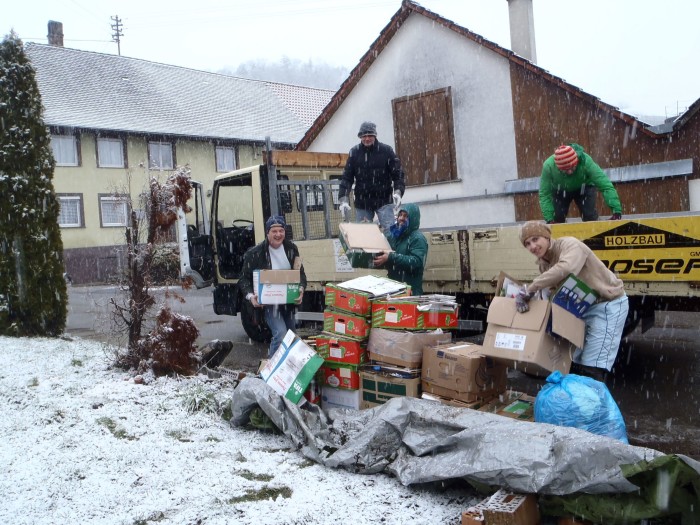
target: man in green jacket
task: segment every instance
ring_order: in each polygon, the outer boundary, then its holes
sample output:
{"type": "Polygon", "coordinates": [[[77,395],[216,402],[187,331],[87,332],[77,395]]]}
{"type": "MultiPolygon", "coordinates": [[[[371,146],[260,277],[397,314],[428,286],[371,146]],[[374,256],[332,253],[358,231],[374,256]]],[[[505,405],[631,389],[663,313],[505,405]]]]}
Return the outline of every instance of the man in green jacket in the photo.
{"type": "Polygon", "coordinates": [[[564,223],[572,201],[576,203],[584,221],[594,221],[598,219],[596,204],[597,189],[601,192],[605,202],[612,212],[611,220],[621,220],[622,209],[618,193],[605,173],[584,150],[582,146],[575,143],[559,146],[555,151],[544,163],[540,180],[539,195],[541,210],[546,223],[564,223]]]}
{"type": "Polygon", "coordinates": [[[417,296],[423,294],[423,273],[428,251],[428,244],[424,235],[419,231],[420,223],[420,211],[417,204],[406,204],[401,206],[395,223],[386,234],[390,245],[394,251],[378,255],[374,260],[375,266],[387,268],[389,278],[410,285],[412,295],[417,296]]]}

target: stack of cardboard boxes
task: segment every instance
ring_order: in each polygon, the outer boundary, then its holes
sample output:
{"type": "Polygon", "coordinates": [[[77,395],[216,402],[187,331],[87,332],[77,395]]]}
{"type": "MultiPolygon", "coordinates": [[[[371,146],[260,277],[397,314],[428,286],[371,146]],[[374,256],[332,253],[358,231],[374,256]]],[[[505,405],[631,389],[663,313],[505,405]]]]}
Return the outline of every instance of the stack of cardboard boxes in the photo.
{"type": "Polygon", "coordinates": [[[370,336],[372,303],[378,297],[402,295],[410,295],[410,288],[403,283],[380,277],[367,276],[336,284],[327,284],[325,292],[324,332],[316,338],[316,350],[324,360],[318,376],[318,381],[322,386],[322,404],[326,407],[333,406],[359,409],[361,396],[359,368],[367,361],[367,341],[370,336]]]}

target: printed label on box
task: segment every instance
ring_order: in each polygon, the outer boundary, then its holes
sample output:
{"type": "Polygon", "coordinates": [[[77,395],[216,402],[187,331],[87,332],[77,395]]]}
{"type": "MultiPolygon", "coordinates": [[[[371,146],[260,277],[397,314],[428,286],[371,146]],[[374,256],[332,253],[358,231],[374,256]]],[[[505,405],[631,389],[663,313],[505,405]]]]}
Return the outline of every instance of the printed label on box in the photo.
{"type": "Polygon", "coordinates": [[[391,312],[387,311],[385,315],[385,322],[390,323],[398,323],[399,319],[399,313],[397,312],[391,312]]]}
{"type": "Polygon", "coordinates": [[[335,322],[334,327],[335,332],[342,334],[345,334],[346,332],[345,327],[345,323],[339,322],[335,322]]]}
{"type": "Polygon", "coordinates": [[[526,335],[500,332],[497,332],[494,343],[494,347],[520,351],[524,351],[527,337],[526,335]]]}

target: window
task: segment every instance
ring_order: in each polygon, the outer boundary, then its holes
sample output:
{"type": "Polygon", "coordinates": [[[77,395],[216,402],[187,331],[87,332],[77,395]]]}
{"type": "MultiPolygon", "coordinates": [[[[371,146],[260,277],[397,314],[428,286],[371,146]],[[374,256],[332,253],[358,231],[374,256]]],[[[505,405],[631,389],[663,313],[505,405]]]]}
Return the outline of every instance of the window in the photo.
{"type": "Polygon", "coordinates": [[[61,228],[78,228],[84,226],[83,217],[83,209],[82,194],[57,194],[60,208],[58,223],[61,228]]]}
{"type": "Polygon", "coordinates": [[[395,131],[396,151],[401,161],[406,177],[406,186],[417,186],[432,183],[457,180],[451,92],[451,88],[447,87],[435,91],[398,98],[392,101],[395,131]]]}
{"type": "Polygon", "coordinates": [[[173,145],[169,142],[148,142],[149,164],[150,169],[165,170],[174,169],[174,164],[173,145]]]}
{"type": "Polygon", "coordinates": [[[78,146],[76,137],[72,135],[51,135],[51,145],[56,163],[57,166],[79,166],[78,146]]]}
{"type": "Polygon", "coordinates": [[[128,222],[128,215],[129,211],[128,202],[128,196],[112,195],[100,195],[99,198],[100,213],[101,227],[107,227],[126,226],[128,222]]]}
{"type": "Polygon", "coordinates": [[[235,149],[232,147],[216,146],[215,150],[216,166],[216,172],[228,172],[236,169],[235,154],[235,149]]]}
{"type": "Polygon", "coordinates": [[[98,167],[107,168],[122,168],[126,167],[123,139],[113,138],[97,137],[97,163],[98,167]]]}

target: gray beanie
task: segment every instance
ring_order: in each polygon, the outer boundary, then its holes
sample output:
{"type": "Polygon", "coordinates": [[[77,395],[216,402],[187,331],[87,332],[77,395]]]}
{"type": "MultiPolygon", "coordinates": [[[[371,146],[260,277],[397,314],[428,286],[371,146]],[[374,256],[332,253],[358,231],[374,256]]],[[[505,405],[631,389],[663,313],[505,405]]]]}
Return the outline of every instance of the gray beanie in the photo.
{"type": "Polygon", "coordinates": [[[368,135],[377,136],[376,125],[372,122],[367,121],[363,122],[358,133],[358,137],[360,137],[368,135]]]}

